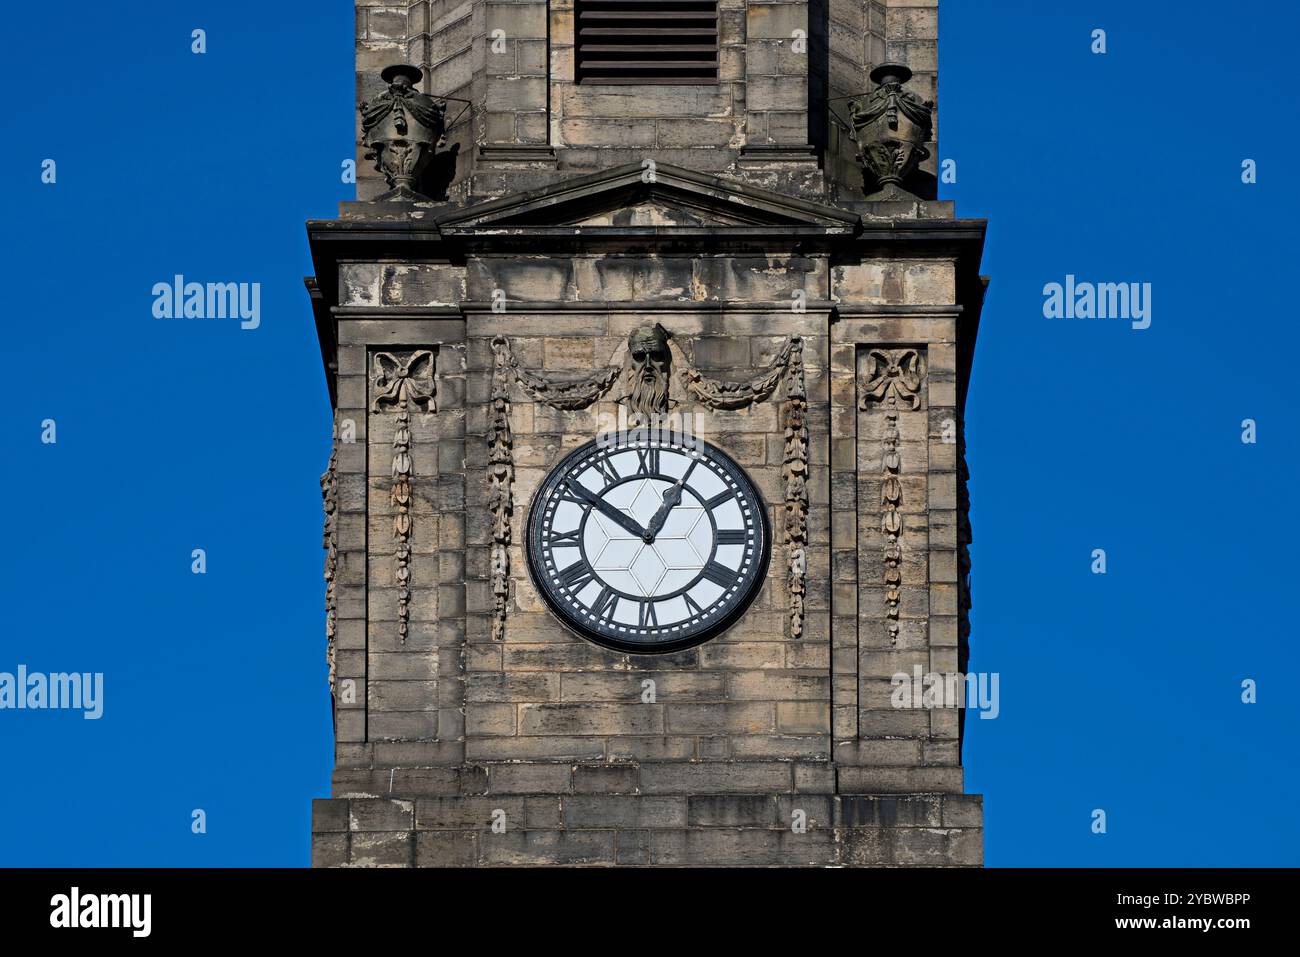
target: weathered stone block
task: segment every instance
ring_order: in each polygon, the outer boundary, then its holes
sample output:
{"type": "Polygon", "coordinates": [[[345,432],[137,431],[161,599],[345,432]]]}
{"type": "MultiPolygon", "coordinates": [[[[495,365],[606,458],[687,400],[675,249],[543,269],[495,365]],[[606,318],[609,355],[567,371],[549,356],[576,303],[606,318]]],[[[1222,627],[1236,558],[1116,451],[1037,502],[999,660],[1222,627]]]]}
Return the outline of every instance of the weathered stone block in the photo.
{"type": "Polygon", "coordinates": [[[375,831],[390,831],[409,830],[413,824],[413,804],[409,801],[404,801],[377,799],[354,799],[349,804],[349,829],[354,832],[375,831]]]}
{"type": "Polygon", "coordinates": [[[353,866],[370,867],[411,867],[414,862],[414,835],[410,832],[360,832],[351,834],[349,864],[353,866]]]}
{"type": "Polygon", "coordinates": [[[428,831],[415,834],[415,867],[470,867],[477,863],[477,845],[478,835],[473,832],[455,831],[428,831]]]}
{"type": "Polygon", "coordinates": [[[482,863],[490,865],[614,864],[614,831],[610,830],[565,830],[561,831],[508,831],[503,834],[482,838],[480,851],[482,863]]]}

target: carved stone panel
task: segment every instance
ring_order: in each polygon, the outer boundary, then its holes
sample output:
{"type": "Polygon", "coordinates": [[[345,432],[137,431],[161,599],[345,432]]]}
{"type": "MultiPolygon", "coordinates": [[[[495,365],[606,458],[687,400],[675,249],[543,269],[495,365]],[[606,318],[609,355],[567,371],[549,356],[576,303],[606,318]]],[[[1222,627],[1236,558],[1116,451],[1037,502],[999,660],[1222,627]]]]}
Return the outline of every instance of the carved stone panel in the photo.
{"type": "Polygon", "coordinates": [[[338,495],[337,468],[338,439],[335,435],[327,468],[320,478],[324,516],[322,546],[326,552],[324,566],[327,651],[328,682],[331,693],[335,690],[336,669],[337,599],[335,584],[338,555],[337,547],[338,495]]]}
{"type": "MultiPolygon", "coordinates": [[[[886,349],[872,348],[866,350],[859,390],[861,410],[875,412],[884,420],[874,431],[879,434],[879,501],[886,630],[891,645],[897,645],[900,633],[900,618],[902,605],[904,529],[905,525],[901,417],[904,413],[917,413],[924,408],[925,358],[919,349],[886,349]]],[[[925,475],[925,462],[913,463],[913,471],[919,464],[920,474],[925,475]]]]}
{"type": "Polygon", "coordinates": [[[463,415],[461,411],[463,378],[457,346],[370,348],[365,358],[366,467],[365,583],[366,620],[363,682],[367,741],[438,741],[453,749],[459,735],[457,681],[451,680],[459,670],[458,620],[463,604],[463,587],[452,583],[463,577],[463,415]]]}
{"type": "Polygon", "coordinates": [[[372,412],[390,410],[396,412],[396,423],[393,432],[391,474],[392,478],[391,501],[393,508],[393,538],[396,544],[394,564],[394,582],[398,591],[398,633],[403,644],[408,634],[411,588],[411,479],[412,465],[410,415],[414,409],[428,413],[436,410],[436,383],[434,375],[435,354],[429,350],[417,350],[400,355],[378,351],[373,355],[372,412]]]}

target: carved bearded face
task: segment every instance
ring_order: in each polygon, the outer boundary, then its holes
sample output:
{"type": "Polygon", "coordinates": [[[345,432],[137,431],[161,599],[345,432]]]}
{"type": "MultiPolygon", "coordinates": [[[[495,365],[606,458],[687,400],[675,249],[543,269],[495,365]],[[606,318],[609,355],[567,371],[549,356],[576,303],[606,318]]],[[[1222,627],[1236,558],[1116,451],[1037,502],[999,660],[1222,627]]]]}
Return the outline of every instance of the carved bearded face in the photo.
{"type": "Polygon", "coordinates": [[[671,358],[666,331],[659,324],[637,328],[629,335],[627,357],[625,363],[626,388],[631,411],[640,415],[647,415],[666,412],[668,407],[671,358]]]}

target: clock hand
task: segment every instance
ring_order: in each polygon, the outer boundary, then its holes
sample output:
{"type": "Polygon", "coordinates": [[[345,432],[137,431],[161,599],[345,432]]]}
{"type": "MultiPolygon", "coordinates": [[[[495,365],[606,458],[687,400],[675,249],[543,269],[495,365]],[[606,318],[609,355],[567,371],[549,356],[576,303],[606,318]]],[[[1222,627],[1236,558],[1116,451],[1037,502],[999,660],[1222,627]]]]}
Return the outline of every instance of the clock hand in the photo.
{"type": "Polygon", "coordinates": [[[644,529],[633,519],[617,509],[578,482],[568,482],[567,487],[578,496],[590,504],[624,529],[639,538],[647,539],[648,532],[644,529]]]}
{"type": "Polygon", "coordinates": [[[647,535],[653,538],[661,531],[672,509],[681,504],[683,489],[697,463],[694,459],[684,474],[664,496],[661,506],[652,517],[646,529],[647,535]]]}

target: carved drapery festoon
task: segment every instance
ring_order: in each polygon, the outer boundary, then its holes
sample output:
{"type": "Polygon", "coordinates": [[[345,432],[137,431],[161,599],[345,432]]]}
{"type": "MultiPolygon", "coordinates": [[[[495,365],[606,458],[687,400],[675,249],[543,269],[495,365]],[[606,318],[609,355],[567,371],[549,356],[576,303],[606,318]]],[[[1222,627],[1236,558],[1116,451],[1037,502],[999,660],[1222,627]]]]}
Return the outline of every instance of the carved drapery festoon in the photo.
{"type": "Polygon", "coordinates": [[[513,439],[511,431],[509,390],[511,378],[518,375],[506,338],[498,336],[493,342],[494,363],[490,388],[490,405],[487,430],[489,507],[492,517],[492,546],[490,560],[490,578],[494,601],[493,640],[503,640],[509,596],[509,551],[512,531],[514,470],[512,456],[513,439]]]}
{"type": "Polygon", "coordinates": [[[398,591],[398,627],[400,642],[405,643],[408,632],[411,589],[411,476],[412,472],[410,414],[414,410],[430,413],[436,411],[435,354],[429,350],[416,350],[401,356],[386,352],[375,352],[373,366],[373,391],[372,412],[396,411],[393,443],[391,504],[394,508],[394,538],[396,543],[394,581],[398,591]]]}
{"type": "Polygon", "coordinates": [[[885,64],[872,71],[871,78],[878,87],[861,100],[850,101],[848,107],[853,138],[860,148],[857,160],[879,188],[901,185],[930,154],[925,144],[932,138],[934,104],[905,89],[904,85],[912,78],[912,71],[905,66],[885,64]]]}
{"type": "Polygon", "coordinates": [[[400,64],[386,67],[380,75],[388,85],[386,91],[371,101],[363,101],[359,108],[362,121],[363,143],[368,149],[366,157],[375,161],[375,169],[384,176],[390,188],[403,188],[413,191],[416,181],[438,147],[445,142],[446,104],[414,88],[424,75],[418,67],[400,64]]]}
{"type": "Polygon", "coordinates": [[[498,336],[493,343],[494,353],[508,381],[511,376],[520,384],[531,398],[557,410],[572,411],[586,408],[604,395],[613,385],[620,371],[617,366],[609,366],[590,373],[570,376],[532,372],[522,367],[512,352],[508,339],[498,336]]]}
{"type": "Polygon", "coordinates": [[[335,585],[337,561],[337,437],[335,436],[327,469],[320,478],[324,516],[323,531],[323,547],[326,552],[324,567],[327,650],[328,681],[331,695],[335,689],[336,657],[337,604],[335,585]]]}
{"type": "Polygon", "coordinates": [[[899,638],[902,576],[903,491],[899,478],[902,467],[899,424],[900,407],[906,405],[911,412],[922,408],[925,365],[923,354],[917,349],[871,349],[867,357],[867,372],[860,388],[861,408],[866,409],[874,402],[883,407],[886,423],[882,438],[881,529],[884,536],[884,574],[887,633],[892,644],[899,638]]]}
{"type": "Polygon", "coordinates": [[[728,381],[709,378],[691,363],[682,371],[682,384],[688,394],[707,407],[716,410],[732,410],[744,408],[770,397],[788,370],[792,352],[797,347],[802,350],[801,340],[794,336],[783,347],[766,370],[751,379],[743,381],[728,381]]]}
{"type": "Polygon", "coordinates": [[[504,360],[514,377],[531,398],[557,410],[572,411],[584,409],[603,397],[621,380],[624,390],[617,400],[627,405],[632,415],[645,416],[666,412],[669,404],[671,357],[666,330],[657,324],[638,327],[629,335],[627,352],[622,366],[610,365],[585,374],[539,373],[522,368],[510,349],[508,341],[502,338],[504,360]]]}
{"type": "Polygon", "coordinates": [[[682,384],[687,393],[708,408],[716,410],[738,410],[770,398],[784,381],[782,416],[785,442],[782,471],[784,490],[783,542],[787,552],[787,580],[790,598],[790,633],[792,638],[800,638],[804,631],[807,564],[808,466],[807,394],[803,361],[803,339],[791,336],[765,370],[748,380],[732,381],[709,378],[689,358],[681,375],[682,384]]]}

